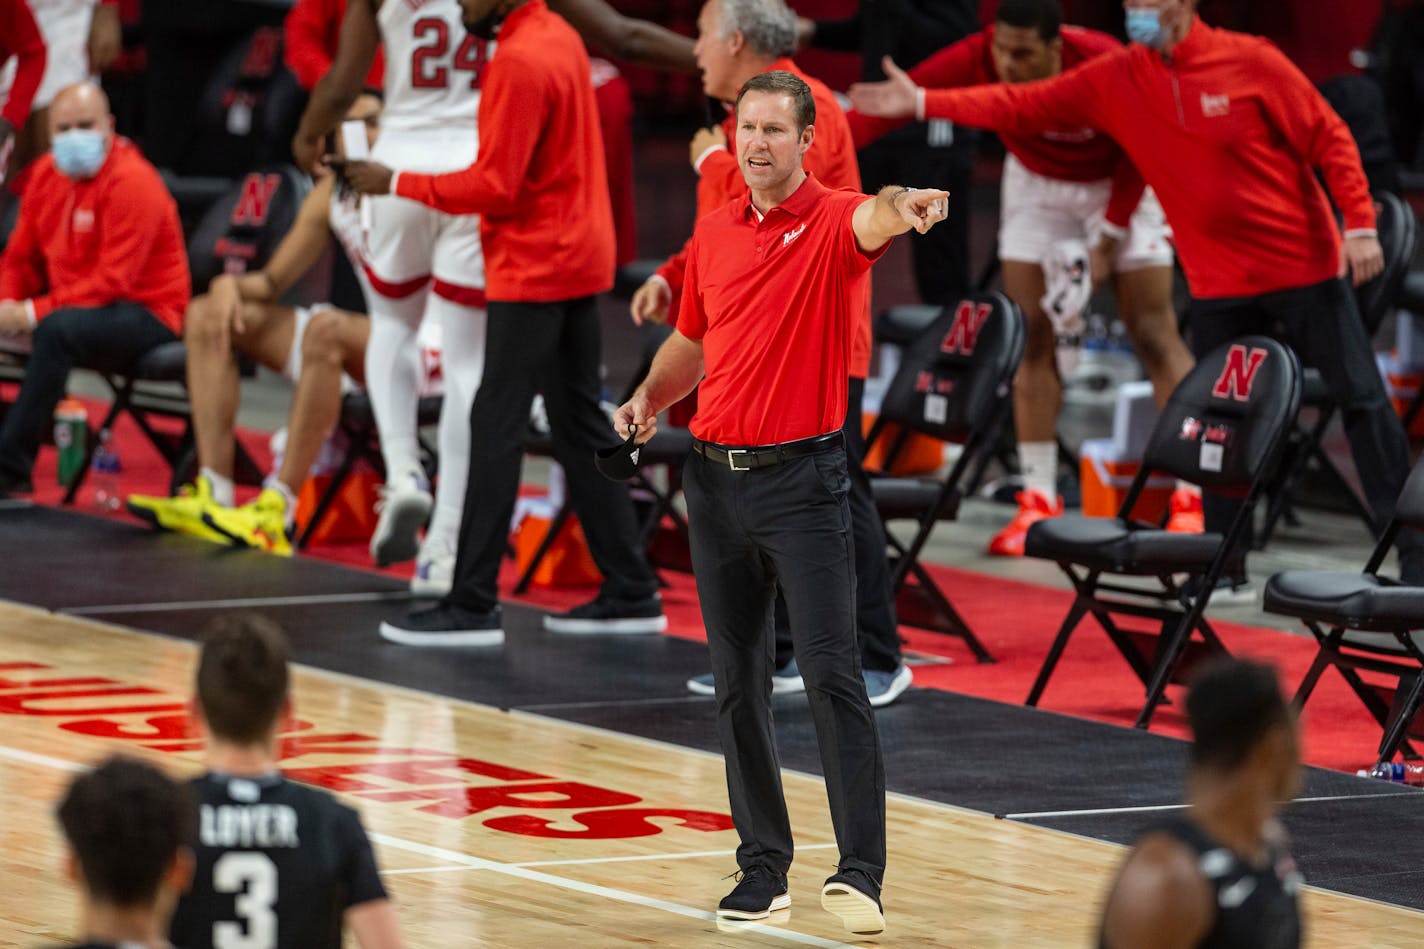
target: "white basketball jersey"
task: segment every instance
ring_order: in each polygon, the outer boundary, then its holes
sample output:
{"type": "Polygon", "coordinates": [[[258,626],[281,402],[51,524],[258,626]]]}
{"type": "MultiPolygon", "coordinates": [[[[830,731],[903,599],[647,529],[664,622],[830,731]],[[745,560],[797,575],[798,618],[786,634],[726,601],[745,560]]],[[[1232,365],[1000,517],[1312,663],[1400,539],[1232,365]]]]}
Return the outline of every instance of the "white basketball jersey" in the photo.
{"type": "Polygon", "coordinates": [[[462,24],[459,0],[383,0],[377,13],[385,55],[383,130],[412,131],[475,126],[482,73],[494,46],[467,33],[462,24]]]}

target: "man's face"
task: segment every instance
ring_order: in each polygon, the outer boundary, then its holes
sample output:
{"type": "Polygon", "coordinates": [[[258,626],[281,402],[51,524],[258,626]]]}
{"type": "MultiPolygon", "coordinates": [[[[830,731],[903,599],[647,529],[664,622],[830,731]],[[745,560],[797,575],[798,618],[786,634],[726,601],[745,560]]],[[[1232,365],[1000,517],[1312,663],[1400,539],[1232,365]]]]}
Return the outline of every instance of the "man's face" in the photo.
{"type": "MultiPolygon", "coordinates": [[[[360,94],[344,117],[346,121],[360,121],[364,123],[368,148],[373,148],[379,132],[382,102],[378,97],[367,94],[360,94]]],[[[343,140],[338,135],[336,143],[338,152],[344,156],[345,152],[343,140]]]]}
{"type": "Polygon", "coordinates": [[[500,4],[501,0],[459,0],[462,11],[462,23],[467,29],[472,31],[493,12],[500,4]]]}
{"type": "Polygon", "coordinates": [[[113,122],[101,97],[81,87],[58,97],[50,105],[48,120],[51,140],[64,132],[74,129],[97,130],[104,134],[106,148],[113,136],[113,122]]]}
{"type": "Polygon", "coordinates": [[[697,21],[698,37],[694,47],[694,54],[702,75],[704,94],[726,101],[734,100],[739,89],[735,84],[735,55],[741,39],[737,34],[725,38],[721,34],[721,5],[719,0],[709,0],[703,6],[697,21]]]}
{"type": "Polygon", "coordinates": [[[796,119],[793,98],[788,94],[752,91],[743,96],[738,108],[737,143],[737,157],[744,179],[754,191],[775,191],[801,167],[803,157],[813,138],[813,125],[799,130],[796,119]]]}
{"type": "Polygon", "coordinates": [[[1021,27],[996,22],[992,44],[992,53],[999,76],[1004,82],[1019,83],[1048,78],[1058,73],[1061,69],[1059,53],[1062,39],[1056,38],[1050,42],[1046,42],[1035,27],[1021,27]]]}

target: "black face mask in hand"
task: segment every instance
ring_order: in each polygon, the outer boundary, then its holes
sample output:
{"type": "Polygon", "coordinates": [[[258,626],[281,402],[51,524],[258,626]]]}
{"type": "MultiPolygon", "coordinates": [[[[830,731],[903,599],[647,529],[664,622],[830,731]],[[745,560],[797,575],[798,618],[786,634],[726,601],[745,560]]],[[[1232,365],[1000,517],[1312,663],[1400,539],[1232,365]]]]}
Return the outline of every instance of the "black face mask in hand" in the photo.
{"type": "Polygon", "coordinates": [[[613,481],[626,481],[636,474],[641,446],[636,444],[637,426],[630,426],[631,431],[626,441],[619,445],[597,450],[595,454],[595,465],[601,474],[613,481]]]}

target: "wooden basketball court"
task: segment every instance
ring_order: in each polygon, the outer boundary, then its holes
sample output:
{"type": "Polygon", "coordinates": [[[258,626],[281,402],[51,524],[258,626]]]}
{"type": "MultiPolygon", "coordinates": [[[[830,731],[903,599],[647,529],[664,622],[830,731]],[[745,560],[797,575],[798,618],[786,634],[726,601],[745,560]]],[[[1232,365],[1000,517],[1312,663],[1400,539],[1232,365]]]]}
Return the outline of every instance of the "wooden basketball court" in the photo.
{"type": "MultiPolygon", "coordinates": [[[[764,924],[718,925],[711,910],[730,886],[736,836],[729,823],[721,759],[708,752],[521,711],[510,711],[302,665],[294,676],[298,720],[284,747],[283,766],[297,776],[338,790],[363,813],[411,947],[840,946],[851,940],[818,904],[819,885],[837,861],[821,782],[817,776],[788,772],[786,788],[799,843],[791,878],[792,907],[764,924]]],[[[61,847],[51,805],[76,770],[116,750],[141,755],[183,775],[198,771],[201,754],[183,710],[197,653],[191,642],[15,604],[0,606],[0,791],[7,803],[0,818],[0,946],[40,945],[74,937],[75,896],[61,873],[61,847]]],[[[1092,944],[1098,903],[1123,850],[1116,845],[899,793],[889,799],[890,862],[885,893],[888,929],[881,937],[856,943],[903,946],[1084,946],[1092,944]]],[[[1305,899],[1310,946],[1418,946],[1424,913],[1312,888],[1305,899]]],[[[348,635],[374,636],[369,626],[348,635]]],[[[289,626],[296,643],[304,630],[289,626]]]]}

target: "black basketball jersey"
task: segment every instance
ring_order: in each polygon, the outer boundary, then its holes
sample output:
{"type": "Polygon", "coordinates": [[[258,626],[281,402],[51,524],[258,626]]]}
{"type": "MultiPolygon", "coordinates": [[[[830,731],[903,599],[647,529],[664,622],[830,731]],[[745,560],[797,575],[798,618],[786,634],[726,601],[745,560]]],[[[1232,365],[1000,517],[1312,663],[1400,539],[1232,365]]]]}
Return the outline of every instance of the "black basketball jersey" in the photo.
{"type": "Polygon", "coordinates": [[[277,773],[257,780],[210,773],[193,780],[200,806],[194,882],[189,892],[181,898],[170,929],[173,944],[193,949],[341,949],[342,921],[346,908],[386,896],[370,844],[356,812],[326,792],[287,780],[277,773]]]}
{"type": "Polygon", "coordinates": [[[1254,867],[1231,850],[1218,843],[1193,822],[1184,818],[1172,818],[1150,827],[1143,834],[1163,833],[1171,835],[1195,851],[1200,871],[1213,888],[1215,915],[1212,927],[1198,945],[1199,949],[1297,949],[1301,944],[1301,926],[1297,894],[1304,880],[1288,852],[1268,845],[1266,865],[1254,867]]]}

